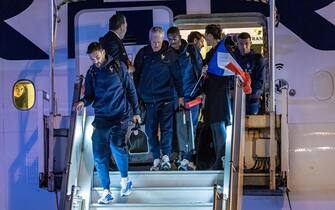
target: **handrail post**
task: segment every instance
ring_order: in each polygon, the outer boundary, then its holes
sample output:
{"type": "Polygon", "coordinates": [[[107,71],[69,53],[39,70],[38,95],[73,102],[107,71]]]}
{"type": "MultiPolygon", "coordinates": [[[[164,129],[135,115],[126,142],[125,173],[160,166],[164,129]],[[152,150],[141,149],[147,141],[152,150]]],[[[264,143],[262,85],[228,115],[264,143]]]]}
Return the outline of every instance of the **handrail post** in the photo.
{"type": "Polygon", "coordinates": [[[276,116],[275,111],[275,63],[274,65],[275,59],[275,17],[276,13],[275,8],[275,0],[271,0],[269,1],[270,5],[270,17],[269,26],[270,24],[269,31],[269,45],[270,51],[269,56],[270,60],[269,64],[270,82],[270,110],[269,108],[270,114],[270,142],[269,146],[270,160],[270,181],[269,186],[270,190],[275,190],[276,188],[276,146],[275,129],[276,129],[275,120],[276,116]]]}
{"type": "Polygon", "coordinates": [[[240,85],[239,77],[235,76],[234,91],[234,103],[233,122],[233,126],[227,126],[227,135],[225,152],[224,169],[223,197],[222,210],[238,210],[242,209],[243,178],[243,168],[244,146],[244,140],[245,136],[244,132],[245,128],[245,95],[240,85]]]}

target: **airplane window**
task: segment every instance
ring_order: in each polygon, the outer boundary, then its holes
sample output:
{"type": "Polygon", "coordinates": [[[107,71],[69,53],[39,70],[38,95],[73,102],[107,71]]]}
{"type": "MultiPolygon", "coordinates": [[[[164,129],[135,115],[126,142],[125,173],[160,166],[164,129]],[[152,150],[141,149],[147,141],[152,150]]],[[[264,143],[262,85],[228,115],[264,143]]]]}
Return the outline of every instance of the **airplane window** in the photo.
{"type": "Polygon", "coordinates": [[[16,82],[13,88],[13,100],[14,106],[18,109],[23,111],[28,110],[32,108],[35,102],[35,88],[32,82],[28,80],[20,80],[16,82]]]}

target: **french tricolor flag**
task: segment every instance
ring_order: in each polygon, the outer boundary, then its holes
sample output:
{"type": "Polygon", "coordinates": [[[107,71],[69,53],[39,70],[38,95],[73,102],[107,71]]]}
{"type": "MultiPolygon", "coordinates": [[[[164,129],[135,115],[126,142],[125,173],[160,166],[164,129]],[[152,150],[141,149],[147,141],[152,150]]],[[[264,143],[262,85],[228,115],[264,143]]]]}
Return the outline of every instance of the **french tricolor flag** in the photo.
{"type": "Polygon", "coordinates": [[[218,46],[210,61],[209,60],[208,69],[208,73],[218,76],[228,76],[237,75],[242,81],[243,85],[243,89],[246,94],[250,94],[251,92],[251,79],[249,74],[243,70],[233,57],[231,55],[224,45],[224,40],[221,40],[218,44],[218,46]]]}

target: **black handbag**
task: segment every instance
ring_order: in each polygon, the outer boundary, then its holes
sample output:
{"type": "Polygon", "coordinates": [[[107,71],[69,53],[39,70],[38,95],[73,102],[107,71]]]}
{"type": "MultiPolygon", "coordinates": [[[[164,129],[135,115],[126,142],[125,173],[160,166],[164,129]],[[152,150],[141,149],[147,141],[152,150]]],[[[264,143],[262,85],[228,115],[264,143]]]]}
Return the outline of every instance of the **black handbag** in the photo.
{"type": "Polygon", "coordinates": [[[129,154],[145,154],[149,153],[149,147],[148,138],[145,132],[141,130],[140,126],[137,122],[134,127],[131,130],[131,131],[127,144],[128,146],[128,150],[129,154]]]}

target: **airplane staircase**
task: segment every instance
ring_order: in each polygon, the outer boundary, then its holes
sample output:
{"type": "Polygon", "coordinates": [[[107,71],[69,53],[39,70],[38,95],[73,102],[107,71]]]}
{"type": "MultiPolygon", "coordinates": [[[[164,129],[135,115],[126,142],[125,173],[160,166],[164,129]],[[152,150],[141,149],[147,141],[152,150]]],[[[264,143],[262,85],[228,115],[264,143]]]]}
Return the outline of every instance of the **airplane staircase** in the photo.
{"type": "Polygon", "coordinates": [[[92,152],[91,137],[93,130],[92,124],[94,116],[87,116],[85,111],[81,113],[74,113],[73,130],[70,141],[72,145],[68,149],[66,170],[63,175],[60,205],[62,210],[103,210],[107,209],[138,210],[186,210],[190,209],[195,210],[223,210],[241,209],[241,201],[243,181],[242,174],[243,170],[242,157],[244,144],[243,131],[244,118],[243,99],[244,95],[240,87],[235,90],[235,98],[240,100],[241,105],[234,108],[234,125],[229,130],[231,135],[227,134],[226,149],[226,155],[224,163],[225,171],[177,171],[173,170],[169,171],[129,171],[129,177],[133,183],[133,191],[131,195],[124,197],[119,197],[120,183],[120,173],[116,171],[110,171],[111,189],[114,199],[110,204],[106,205],[97,204],[97,202],[103,190],[100,186],[97,174],[94,170],[94,164],[92,152]]]}
{"type": "Polygon", "coordinates": [[[130,172],[129,177],[134,183],[133,193],[126,197],[119,197],[119,183],[120,177],[118,172],[111,172],[110,175],[112,188],[111,189],[115,201],[108,205],[103,205],[97,204],[97,201],[101,195],[102,189],[98,187],[99,185],[96,174],[94,174],[91,195],[90,210],[111,209],[144,210],[144,209],[153,210],[166,210],[170,209],[179,210],[186,210],[190,209],[201,210],[213,210],[213,188],[214,184],[219,184],[223,183],[223,172],[217,171],[194,171],[190,172],[182,171],[166,171],[152,172],[140,171],[138,172],[130,172]]]}
{"type": "MultiPolygon", "coordinates": [[[[133,183],[133,194],[123,197],[119,196],[120,186],[120,173],[116,171],[110,171],[111,189],[114,198],[113,202],[108,205],[103,205],[96,203],[101,195],[103,190],[100,186],[97,173],[94,170],[90,136],[93,130],[91,124],[93,116],[86,117],[76,117],[79,121],[83,120],[86,121],[82,131],[83,135],[78,134],[73,136],[83,138],[83,142],[76,142],[81,139],[74,139],[75,145],[80,146],[72,156],[74,159],[79,160],[80,164],[73,164],[70,171],[71,175],[68,181],[68,195],[64,197],[65,204],[64,209],[83,210],[117,209],[128,210],[139,210],[143,209],[154,210],[163,210],[167,209],[184,210],[191,209],[212,210],[214,199],[214,185],[223,185],[224,171],[129,171],[129,177],[133,183]]],[[[81,122],[76,123],[81,127],[81,122]]]]}

